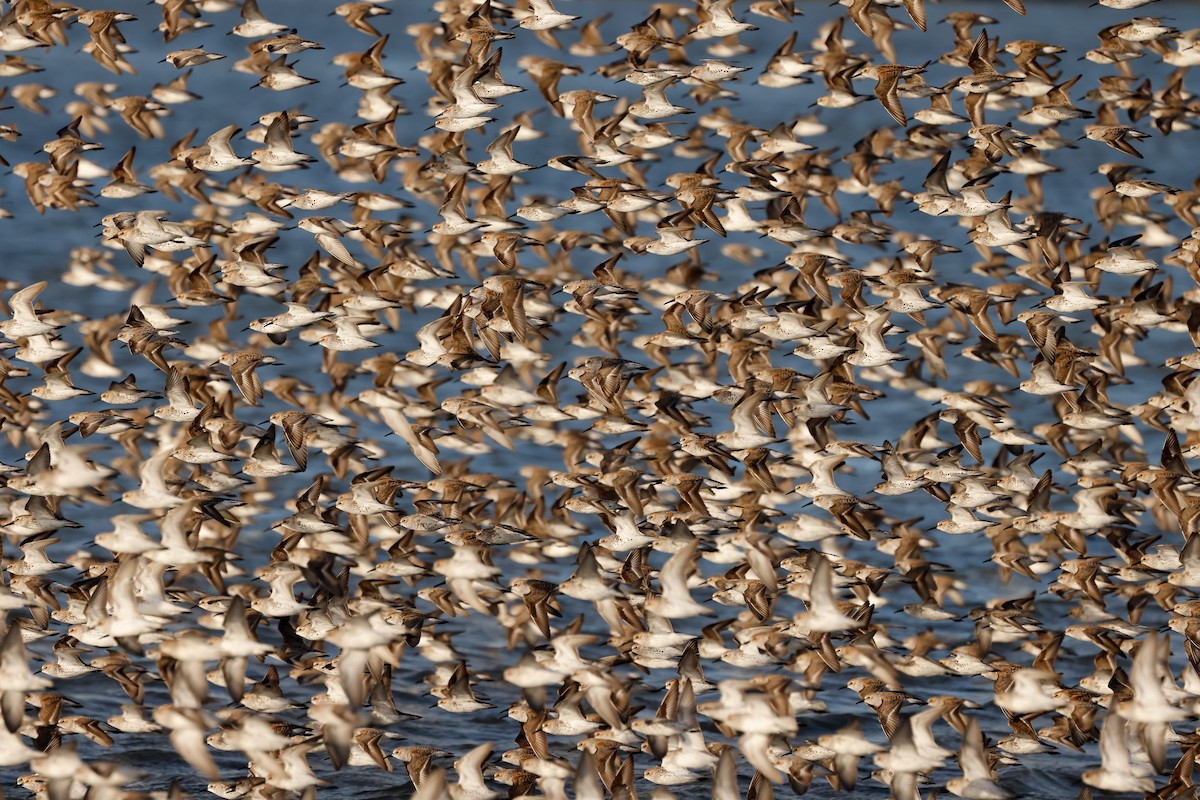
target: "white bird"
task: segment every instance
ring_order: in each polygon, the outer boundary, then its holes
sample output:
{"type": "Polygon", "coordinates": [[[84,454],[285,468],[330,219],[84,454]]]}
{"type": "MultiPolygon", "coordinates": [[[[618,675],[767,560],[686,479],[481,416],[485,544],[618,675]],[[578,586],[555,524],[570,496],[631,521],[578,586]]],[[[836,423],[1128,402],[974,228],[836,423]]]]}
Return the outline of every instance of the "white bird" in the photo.
{"type": "Polygon", "coordinates": [[[1119,793],[1146,793],[1154,790],[1152,771],[1148,764],[1134,764],[1131,757],[1126,721],[1116,709],[1110,708],[1101,728],[1099,745],[1101,760],[1101,767],[1083,772],[1082,779],[1086,785],[1105,791],[1119,793]]]}
{"type": "Polygon", "coordinates": [[[164,391],[168,404],[154,409],[154,416],[165,420],[179,422],[189,422],[197,417],[200,411],[192,397],[188,387],[187,379],[182,371],[175,366],[171,366],[168,371],[165,384],[164,391]]]}
{"type": "Polygon", "coordinates": [[[561,13],[555,8],[550,0],[530,0],[529,4],[530,8],[526,11],[519,11],[514,8],[514,13],[519,19],[519,26],[528,30],[542,31],[560,27],[580,18],[579,16],[561,13]]]}
{"type": "Polygon", "coordinates": [[[369,349],[379,347],[379,343],[373,341],[363,336],[359,327],[360,317],[338,316],[333,319],[335,332],[322,337],[316,342],[322,347],[333,352],[346,352],[369,349]]]}
{"type": "Polygon", "coordinates": [[[891,740],[890,749],[875,755],[875,764],[891,773],[890,783],[895,800],[919,800],[920,795],[917,789],[917,776],[942,766],[943,760],[929,757],[921,754],[914,745],[912,733],[911,717],[904,717],[891,740]]]}
{"type": "Polygon", "coordinates": [[[458,782],[449,786],[449,796],[454,800],[490,800],[500,795],[486,785],[483,774],[483,769],[494,747],[491,742],[485,742],[477,746],[453,763],[458,777],[458,782]]]}
{"type": "Polygon", "coordinates": [[[971,800],[1007,800],[1014,795],[998,785],[988,764],[984,744],[984,738],[976,718],[972,717],[964,734],[962,745],[958,757],[959,765],[964,775],[949,780],[946,786],[947,790],[956,795],[971,800]]]}
{"type": "Polygon", "coordinates": [[[1067,701],[1048,690],[1044,684],[1058,680],[1056,675],[1047,671],[1024,668],[1017,668],[1010,674],[1011,682],[1006,686],[1001,686],[999,680],[995,693],[997,705],[1009,713],[1018,716],[1055,710],[1066,705],[1067,701]]]}
{"type": "Polygon", "coordinates": [[[1108,246],[1106,256],[1093,262],[1094,267],[1103,271],[1120,275],[1138,275],[1155,270],[1160,266],[1156,261],[1141,256],[1135,249],[1137,241],[1142,237],[1138,234],[1111,242],[1108,246]]]}
{"type": "Polygon", "coordinates": [[[235,154],[229,140],[242,129],[236,125],[231,124],[210,135],[202,146],[187,149],[178,156],[189,168],[209,172],[223,172],[255,164],[253,159],[240,157],[235,154]]]}
{"type": "Polygon", "coordinates": [[[296,599],[294,588],[304,577],[298,566],[289,562],[278,562],[256,570],[256,576],[268,581],[271,593],[265,598],[256,598],[251,601],[251,608],[262,615],[270,617],[289,617],[309,608],[307,604],[296,599]]]}
{"type": "Polygon", "coordinates": [[[138,489],[130,490],[121,496],[122,501],[136,508],[147,510],[154,510],[173,507],[184,503],[185,499],[179,496],[178,492],[170,489],[168,484],[167,463],[171,460],[174,449],[168,442],[165,447],[161,447],[149,458],[142,462],[138,469],[140,485],[138,489]]]}
{"type": "Polygon", "coordinates": [[[62,326],[41,320],[33,305],[34,300],[48,285],[46,281],[39,281],[14,293],[9,300],[9,308],[13,319],[0,322],[0,331],[11,340],[50,333],[62,326]]]}
{"type": "Polygon", "coordinates": [[[822,735],[818,739],[818,744],[834,752],[833,761],[833,770],[838,778],[840,791],[853,792],[857,782],[859,761],[862,757],[876,754],[883,750],[883,746],[867,740],[862,734],[859,722],[856,718],[835,733],[822,735]]]}
{"type": "Polygon", "coordinates": [[[286,63],[286,55],[281,55],[268,64],[265,71],[257,85],[272,91],[287,91],[318,83],[317,79],[301,76],[294,68],[294,64],[286,63]]]}
{"type": "Polygon", "coordinates": [[[27,692],[39,691],[51,687],[54,683],[49,679],[35,675],[29,668],[29,657],[22,638],[21,628],[15,621],[10,623],[0,647],[0,711],[5,726],[9,732],[16,732],[21,726],[24,719],[25,697],[27,692]]]}
{"type": "Polygon", "coordinates": [[[732,14],[733,0],[709,0],[698,4],[697,13],[698,23],[695,29],[691,32],[691,36],[696,39],[720,38],[734,36],[746,31],[758,30],[756,26],[736,20],[732,14]]]}
{"type": "Polygon", "coordinates": [[[167,618],[147,613],[151,610],[139,595],[139,590],[146,586],[141,580],[141,571],[146,568],[140,555],[129,555],[124,558],[107,582],[108,607],[106,615],[102,607],[93,609],[89,603],[89,615],[95,611],[103,615],[101,624],[95,626],[99,633],[136,652],[141,649],[141,636],[158,631],[167,622],[167,618]]]}
{"type": "Polygon", "coordinates": [[[1168,661],[1169,653],[1166,639],[1159,639],[1156,633],[1151,632],[1138,647],[1129,676],[1133,696],[1119,703],[1115,709],[1125,719],[1138,725],[1140,736],[1152,763],[1158,771],[1165,769],[1168,738],[1174,736],[1169,723],[1186,718],[1187,714],[1167,697],[1167,689],[1180,694],[1172,679],[1168,661]]]}
{"type": "Polygon", "coordinates": [[[645,119],[661,119],[682,114],[689,114],[694,113],[689,108],[672,104],[667,98],[664,91],[679,78],[672,76],[664,79],[658,80],[643,86],[643,99],[630,105],[629,112],[633,116],[645,119]]]}
{"type": "Polygon", "coordinates": [[[251,158],[257,162],[257,168],[267,171],[283,171],[297,168],[303,164],[314,162],[313,157],[294,151],[291,136],[291,118],[286,111],[276,115],[267,128],[263,147],[251,151],[251,158]]]}
{"type": "Polygon", "coordinates": [[[789,628],[801,633],[827,633],[851,629],[859,626],[860,622],[840,611],[834,591],[833,570],[831,561],[820,553],[813,553],[810,560],[813,563],[807,598],[808,610],[796,613],[789,628]]]}
{"type": "Polygon", "coordinates": [[[479,74],[479,67],[467,66],[461,69],[452,82],[450,88],[454,102],[442,109],[438,116],[438,121],[450,125],[447,130],[465,125],[464,130],[484,124],[492,119],[483,115],[499,107],[500,104],[481,99],[473,87],[479,74]]]}
{"type": "Polygon", "coordinates": [[[328,782],[316,777],[308,760],[308,754],[320,746],[320,737],[313,737],[291,745],[260,761],[251,764],[251,770],[257,773],[261,771],[268,784],[278,789],[289,792],[302,792],[311,787],[322,785],[328,782]]]}
{"type": "Polygon", "coordinates": [[[694,572],[699,540],[694,539],[670,557],[659,572],[660,593],[652,597],[648,597],[645,602],[646,608],[654,614],[670,619],[679,619],[702,615],[711,615],[713,611],[705,605],[694,600],[691,596],[688,583],[689,577],[694,572]]]}
{"type": "Polygon", "coordinates": [[[241,17],[243,21],[232,29],[231,33],[242,38],[255,39],[261,39],[279,33],[288,29],[287,25],[272,22],[260,11],[257,0],[243,0],[241,11],[241,17]]]}
{"type": "Polygon", "coordinates": [[[360,230],[357,226],[345,222],[329,216],[305,217],[297,222],[297,227],[314,235],[319,246],[339,261],[348,266],[356,268],[363,267],[350,254],[342,240],[350,232],[360,230]]]}

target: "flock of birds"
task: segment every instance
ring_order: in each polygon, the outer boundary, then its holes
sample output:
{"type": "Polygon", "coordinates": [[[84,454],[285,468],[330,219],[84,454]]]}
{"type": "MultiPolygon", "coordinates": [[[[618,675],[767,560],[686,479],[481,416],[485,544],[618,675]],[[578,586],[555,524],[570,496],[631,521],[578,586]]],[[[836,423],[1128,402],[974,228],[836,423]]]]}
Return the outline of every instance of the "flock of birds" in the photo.
{"type": "Polygon", "coordinates": [[[1007,34],[1038,14],[1021,0],[974,4],[938,20],[924,0],[843,0],[834,13],[789,0],[669,0],[613,7],[641,21],[573,15],[569,0],[350,1],[330,9],[365,47],[331,57],[284,18],[297,6],[242,0],[156,0],[161,9],[85,10],[57,0],[14,0],[0,15],[1,152],[15,176],[0,230],[35,214],[97,233],[86,247],[45,237],[37,248],[67,262],[55,273],[5,256],[0,382],[3,566],[0,590],[0,771],[46,800],[218,797],[276,798],[347,793],[346,776],[373,774],[420,799],[768,797],[786,791],[1000,800],[1038,789],[1027,762],[1058,752],[1075,788],[1166,797],[1194,797],[1200,728],[1200,477],[1200,180],[1194,165],[1200,101],[1185,85],[1200,56],[1200,33],[1142,13],[1151,0],[1100,0],[1077,17],[1100,32],[1087,53],[1007,34]],[[243,132],[237,95],[200,99],[187,81],[231,65],[278,103],[243,132]],[[60,53],[81,47],[96,62],[65,103],[48,83],[60,53]],[[305,99],[318,80],[357,102],[354,120],[325,116],[305,99]],[[64,125],[27,160],[20,120],[57,116],[64,125]],[[140,68],[168,78],[146,96],[121,95],[140,68]],[[146,771],[128,754],[167,746],[181,758],[146,771]],[[175,130],[183,103],[203,107],[207,130],[175,130]],[[1101,162],[1093,175],[1062,169],[1067,148],[1101,162]],[[750,35],[776,48],[752,71],[750,35]],[[925,63],[897,64],[902,43],[929,54],[925,63]],[[146,142],[121,154],[103,146],[121,134],[146,142]],[[398,98],[424,81],[424,108],[398,98]],[[1106,74],[1081,84],[1077,58],[1106,74]],[[778,107],[740,100],[751,87],[778,107]],[[175,140],[159,164],[144,154],[175,140]]]}

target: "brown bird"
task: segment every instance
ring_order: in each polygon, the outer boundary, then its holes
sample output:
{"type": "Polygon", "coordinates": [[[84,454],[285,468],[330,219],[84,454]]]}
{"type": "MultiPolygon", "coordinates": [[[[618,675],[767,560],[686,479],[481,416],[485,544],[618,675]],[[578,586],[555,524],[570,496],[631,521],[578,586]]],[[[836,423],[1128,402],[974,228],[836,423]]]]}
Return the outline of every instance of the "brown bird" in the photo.
{"type": "Polygon", "coordinates": [[[137,74],[135,70],[124,57],[124,51],[128,49],[123,36],[115,23],[137,20],[135,16],[123,12],[107,10],[109,11],[83,11],[77,15],[76,19],[87,27],[91,42],[85,48],[101,66],[117,75],[124,73],[137,74]]]}
{"type": "Polygon", "coordinates": [[[902,126],[907,126],[908,120],[901,105],[899,97],[899,82],[912,76],[921,74],[929,64],[928,63],[915,67],[911,67],[894,64],[869,65],[861,68],[855,77],[872,78],[876,80],[875,94],[888,113],[902,126]]]}
{"type": "Polygon", "coordinates": [[[217,362],[228,367],[230,371],[232,379],[244,398],[252,405],[258,405],[264,394],[263,383],[256,370],[260,366],[264,364],[279,364],[279,360],[271,356],[252,351],[240,351],[223,354],[217,362]]]}

